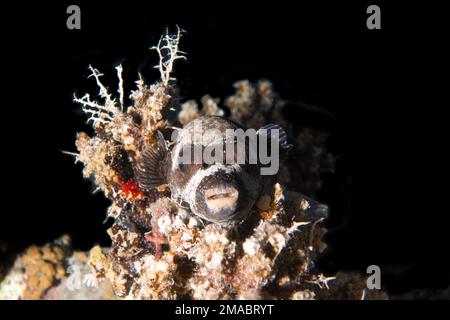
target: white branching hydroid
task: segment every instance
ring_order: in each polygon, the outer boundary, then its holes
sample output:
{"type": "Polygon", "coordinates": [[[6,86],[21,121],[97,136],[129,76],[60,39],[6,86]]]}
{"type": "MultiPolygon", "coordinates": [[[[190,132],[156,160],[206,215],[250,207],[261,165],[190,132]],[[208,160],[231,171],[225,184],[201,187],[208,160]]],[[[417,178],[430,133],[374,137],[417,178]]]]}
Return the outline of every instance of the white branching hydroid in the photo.
{"type": "MultiPolygon", "coordinates": [[[[94,125],[97,123],[101,123],[106,124],[111,123],[116,115],[120,112],[117,106],[116,100],[112,98],[107,89],[102,83],[99,78],[103,75],[96,69],[89,65],[89,70],[91,71],[91,75],[89,77],[94,77],[99,88],[99,96],[104,99],[103,105],[95,101],[91,101],[89,94],[85,94],[82,98],[77,98],[74,94],[74,101],[78,103],[82,104],[82,108],[85,113],[90,114],[90,116],[87,121],[88,122],[92,120],[94,125]]],[[[119,79],[119,90],[122,109],[123,107],[123,81],[121,75],[122,66],[117,67],[119,79]]]]}
{"type": "Polygon", "coordinates": [[[123,81],[122,74],[123,70],[122,65],[120,65],[116,67],[117,72],[117,76],[119,80],[118,90],[120,102],[121,111],[123,112],[124,110],[124,96],[123,81]]]}
{"type": "Polygon", "coordinates": [[[163,35],[161,37],[157,45],[150,48],[157,51],[160,58],[159,60],[159,64],[154,67],[159,70],[161,75],[161,79],[164,85],[167,86],[170,80],[176,79],[170,76],[173,70],[173,65],[176,60],[181,59],[186,59],[185,52],[180,51],[178,47],[181,36],[183,31],[177,26],[177,34],[172,35],[167,32],[163,35]]]}
{"type": "MultiPolygon", "coordinates": [[[[99,89],[99,96],[105,101],[102,103],[92,101],[89,94],[85,94],[83,97],[79,98],[74,95],[74,101],[81,104],[84,112],[90,115],[87,122],[92,121],[94,126],[98,123],[105,124],[109,124],[114,120],[117,115],[122,114],[125,110],[123,79],[122,75],[123,69],[122,65],[116,66],[117,76],[119,81],[118,85],[119,103],[112,96],[100,80],[100,76],[104,76],[99,71],[91,66],[88,67],[91,72],[90,77],[94,77],[99,89]]],[[[173,68],[174,61],[181,59],[186,59],[183,52],[178,49],[179,43],[182,33],[181,29],[177,26],[177,33],[173,35],[166,33],[162,35],[157,45],[151,48],[157,51],[159,56],[159,63],[156,67],[160,72],[162,85],[165,87],[169,84],[169,81],[175,79],[171,75],[173,68]]],[[[138,92],[144,91],[145,86],[144,81],[139,73],[139,79],[136,83],[138,88],[138,92]]]]}

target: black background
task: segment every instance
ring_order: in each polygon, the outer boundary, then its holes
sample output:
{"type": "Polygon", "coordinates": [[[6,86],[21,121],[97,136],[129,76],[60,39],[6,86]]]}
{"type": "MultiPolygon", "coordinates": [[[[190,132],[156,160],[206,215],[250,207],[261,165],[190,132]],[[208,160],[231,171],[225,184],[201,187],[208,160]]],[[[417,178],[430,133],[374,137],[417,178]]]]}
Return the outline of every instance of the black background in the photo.
{"type": "Polygon", "coordinates": [[[237,80],[266,78],[272,81],[277,92],[285,99],[302,101],[329,111],[335,118],[315,116],[298,110],[290,113],[295,124],[324,130],[331,135],[329,149],[339,156],[336,174],[324,176],[325,184],[318,198],[332,207],[327,240],[330,248],[320,261],[319,268],[330,274],[340,269],[365,271],[367,265],[378,264],[383,272],[382,284],[392,292],[399,293],[415,288],[447,288],[450,282],[448,252],[446,190],[434,180],[444,181],[445,161],[439,160],[438,152],[445,149],[445,119],[440,112],[446,103],[437,99],[448,88],[443,62],[445,39],[438,7],[400,3],[397,7],[379,2],[382,12],[382,30],[366,29],[366,7],[373,3],[297,2],[228,1],[224,2],[182,2],[128,1],[118,4],[111,2],[63,1],[59,3],[22,4],[3,10],[2,82],[3,190],[0,229],[0,240],[17,247],[48,242],[65,233],[72,234],[75,248],[86,250],[96,243],[109,245],[106,230],[111,223],[103,223],[108,202],[101,194],[92,195],[93,184],[81,178],[81,164],[74,165],[72,157],[62,154],[62,150],[75,151],[74,141],[76,132],[90,130],[78,106],[72,102],[73,93],[97,93],[93,79],[87,79],[89,63],[105,73],[104,81],[111,88],[116,88],[115,66],[122,62],[125,72],[125,90],[132,90],[139,70],[149,84],[160,77],[152,67],[157,61],[157,54],[147,49],[156,43],[166,26],[174,29],[176,23],[188,32],[182,39],[181,48],[188,53],[188,61],[177,63],[175,70],[183,99],[200,98],[204,93],[223,98],[233,92],[232,83],[237,80]],[[81,6],[82,30],[66,29],[66,8],[73,2],[81,6]]]}

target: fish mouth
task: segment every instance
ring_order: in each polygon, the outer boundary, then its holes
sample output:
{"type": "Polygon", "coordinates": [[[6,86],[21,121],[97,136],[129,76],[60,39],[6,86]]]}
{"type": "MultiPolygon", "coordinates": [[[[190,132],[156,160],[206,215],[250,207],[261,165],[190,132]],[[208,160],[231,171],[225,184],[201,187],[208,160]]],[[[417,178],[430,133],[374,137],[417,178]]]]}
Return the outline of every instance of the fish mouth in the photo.
{"type": "Polygon", "coordinates": [[[235,187],[231,186],[227,186],[225,187],[221,186],[219,187],[215,187],[205,190],[204,195],[205,199],[205,203],[209,210],[213,212],[228,211],[234,212],[237,206],[239,195],[239,191],[235,187]]]}
{"type": "Polygon", "coordinates": [[[241,184],[237,181],[235,177],[221,175],[219,176],[209,178],[202,182],[196,194],[196,198],[194,206],[196,212],[208,221],[215,222],[221,222],[228,221],[234,217],[240,210],[243,195],[241,184]]]}
{"type": "Polygon", "coordinates": [[[228,187],[224,188],[212,188],[205,191],[205,197],[207,201],[211,200],[230,199],[237,199],[238,195],[238,191],[236,188],[232,187],[228,187]]]}

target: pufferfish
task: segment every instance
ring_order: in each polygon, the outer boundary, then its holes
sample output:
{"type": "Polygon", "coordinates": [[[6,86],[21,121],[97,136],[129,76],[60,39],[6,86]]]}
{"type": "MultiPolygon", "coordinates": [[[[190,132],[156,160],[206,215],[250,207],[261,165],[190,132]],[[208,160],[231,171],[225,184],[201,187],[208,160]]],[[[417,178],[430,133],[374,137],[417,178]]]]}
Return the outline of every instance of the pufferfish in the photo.
{"type": "MultiPolygon", "coordinates": [[[[225,161],[227,154],[226,143],[236,144],[238,141],[227,141],[230,130],[241,129],[233,121],[217,116],[203,116],[192,121],[177,131],[176,137],[170,151],[162,134],[158,132],[154,143],[144,150],[134,165],[134,169],[137,182],[141,190],[149,190],[162,184],[168,184],[171,192],[172,199],[181,204],[186,204],[192,213],[207,221],[218,224],[228,224],[242,221],[247,218],[253,206],[259,197],[266,183],[273,177],[260,174],[261,163],[252,163],[248,161],[249,150],[246,145],[246,162],[238,161],[238,151],[235,147],[232,161],[225,161]],[[195,152],[196,147],[202,149],[223,145],[224,161],[213,163],[186,161],[183,153],[190,149],[195,152]]],[[[287,151],[291,146],[287,144],[286,134],[282,128],[276,125],[266,125],[263,131],[270,138],[270,130],[278,129],[278,141],[281,153],[287,151]]],[[[261,135],[261,129],[256,133],[261,135]]]]}

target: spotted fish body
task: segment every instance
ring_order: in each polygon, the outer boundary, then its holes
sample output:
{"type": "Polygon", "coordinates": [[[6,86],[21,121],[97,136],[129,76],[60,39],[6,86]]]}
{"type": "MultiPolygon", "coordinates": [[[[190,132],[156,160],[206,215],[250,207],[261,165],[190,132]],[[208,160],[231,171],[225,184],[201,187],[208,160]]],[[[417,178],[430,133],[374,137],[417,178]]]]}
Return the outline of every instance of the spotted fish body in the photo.
{"type": "MultiPolygon", "coordinates": [[[[230,143],[229,129],[235,130],[239,128],[236,124],[222,117],[210,116],[204,116],[193,120],[178,132],[171,151],[167,149],[164,139],[160,133],[156,146],[150,146],[136,164],[135,169],[138,182],[140,187],[146,189],[161,183],[168,183],[173,199],[180,203],[186,204],[194,214],[207,221],[219,224],[228,224],[241,221],[248,217],[252,207],[262,192],[266,177],[260,175],[259,164],[240,163],[236,161],[206,164],[204,160],[198,163],[186,162],[183,156],[185,150],[199,148],[200,150],[230,143]]],[[[224,160],[227,156],[225,147],[223,147],[224,160]]],[[[233,152],[235,158],[238,152],[233,152]]]]}

